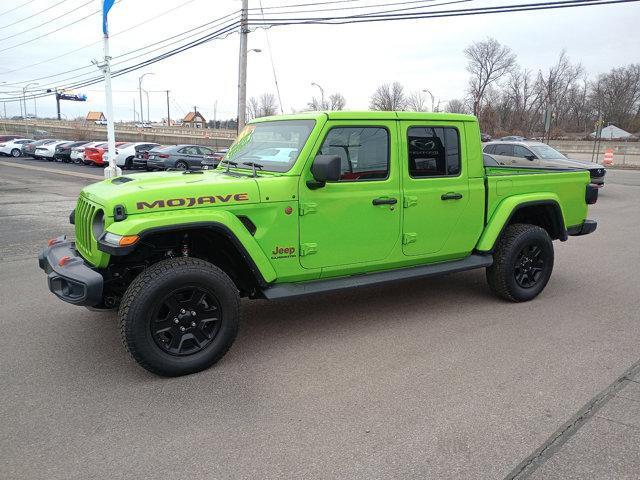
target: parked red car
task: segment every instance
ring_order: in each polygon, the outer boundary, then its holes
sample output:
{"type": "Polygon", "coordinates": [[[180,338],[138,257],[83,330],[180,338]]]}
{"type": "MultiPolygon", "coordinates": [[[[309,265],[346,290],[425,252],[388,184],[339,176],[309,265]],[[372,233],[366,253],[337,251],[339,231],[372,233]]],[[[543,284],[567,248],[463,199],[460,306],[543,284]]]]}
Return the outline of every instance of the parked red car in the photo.
{"type": "MultiPolygon", "coordinates": [[[[84,151],[84,164],[92,164],[98,166],[104,166],[103,155],[108,149],[108,145],[106,142],[97,145],[93,147],[86,147],[84,151]]],[[[119,142],[114,146],[118,147],[125,144],[127,142],[119,142]]]]}

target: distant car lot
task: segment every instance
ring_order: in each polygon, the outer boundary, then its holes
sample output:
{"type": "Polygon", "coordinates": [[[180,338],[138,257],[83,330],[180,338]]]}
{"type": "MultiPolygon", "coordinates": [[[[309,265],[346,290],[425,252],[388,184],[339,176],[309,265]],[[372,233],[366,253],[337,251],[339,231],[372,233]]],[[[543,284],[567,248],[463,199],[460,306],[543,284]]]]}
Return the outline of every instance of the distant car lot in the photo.
{"type": "MultiPolygon", "coordinates": [[[[209,146],[187,144],[175,145],[162,145],[151,142],[117,142],[116,147],[116,164],[124,170],[139,169],[146,170],[187,169],[215,168],[223,157],[227,149],[217,151],[209,146]],[[152,153],[152,162],[148,164],[149,153],[152,153]]],[[[104,166],[107,147],[107,141],[71,140],[48,138],[37,140],[29,138],[23,138],[18,135],[2,135],[0,139],[0,155],[18,158],[25,157],[34,159],[81,164],[88,166],[104,166]]]]}

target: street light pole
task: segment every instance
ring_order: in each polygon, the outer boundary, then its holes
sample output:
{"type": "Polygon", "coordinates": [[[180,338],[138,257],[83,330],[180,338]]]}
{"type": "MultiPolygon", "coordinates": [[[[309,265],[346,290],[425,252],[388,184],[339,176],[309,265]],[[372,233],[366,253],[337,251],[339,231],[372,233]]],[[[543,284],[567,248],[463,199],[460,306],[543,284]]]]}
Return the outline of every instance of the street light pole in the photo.
{"type": "Polygon", "coordinates": [[[150,123],[150,116],[149,99],[149,95],[148,91],[144,90],[143,90],[146,96],[147,104],[147,123],[150,123]]]}
{"type": "Polygon", "coordinates": [[[237,114],[238,118],[237,125],[238,133],[242,131],[245,125],[246,119],[246,93],[247,71],[247,47],[248,33],[249,31],[247,26],[248,20],[248,0],[242,0],[241,16],[240,23],[240,40],[239,53],[238,98],[237,114]]]}
{"type": "Polygon", "coordinates": [[[33,82],[32,82],[23,87],[23,95],[24,111],[25,131],[26,135],[28,135],[28,129],[27,114],[26,93],[27,90],[30,86],[35,85],[33,86],[39,85],[39,83],[33,82]]]}
{"type": "Polygon", "coordinates": [[[325,102],[324,89],[318,84],[314,82],[312,82],[311,85],[314,86],[318,87],[321,93],[321,105],[322,109],[326,109],[325,102]]]}
{"type": "Polygon", "coordinates": [[[427,93],[430,95],[431,99],[431,112],[434,112],[435,100],[434,96],[431,92],[431,91],[427,89],[423,89],[423,92],[427,93]]]}
{"type": "Polygon", "coordinates": [[[144,112],[142,96],[142,82],[143,78],[147,75],[154,75],[152,72],[148,72],[139,77],[139,89],[140,109],[140,114],[141,124],[144,124],[144,117],[143,112],[144,112]]]}

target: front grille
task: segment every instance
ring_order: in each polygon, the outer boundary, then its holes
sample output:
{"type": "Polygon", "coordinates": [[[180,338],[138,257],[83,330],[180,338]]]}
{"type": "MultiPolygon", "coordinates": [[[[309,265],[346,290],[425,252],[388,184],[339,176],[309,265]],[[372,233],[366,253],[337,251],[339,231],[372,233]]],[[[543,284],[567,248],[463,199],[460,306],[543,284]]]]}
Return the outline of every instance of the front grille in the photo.
{"type": "Polygon", "coordinates": [[[601,168],[597,168],[599,169],[590,169],[591,177],[600,177],[604,175],[605,174],[605,170],[601,168]]]}
{"type": "Polygon", "coordinates": [[[81,254],[86,258],[91,257],[94,241],[92,234],[92,224],[94,216],[99,207],[80,195],[75,210],[75,223],[76,247],[81,254]]]}

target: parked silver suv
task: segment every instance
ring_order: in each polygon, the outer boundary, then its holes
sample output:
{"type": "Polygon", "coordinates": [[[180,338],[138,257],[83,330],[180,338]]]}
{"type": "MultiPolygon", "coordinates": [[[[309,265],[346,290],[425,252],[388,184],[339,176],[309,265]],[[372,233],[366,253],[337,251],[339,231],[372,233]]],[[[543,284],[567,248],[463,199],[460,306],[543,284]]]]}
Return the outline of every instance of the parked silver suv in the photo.
{"type": "Polygon", "coordinates": [[[502,141],[498,141],[488,142],[483,149],[484,153],[489,154],[497,161],[499,165],[525,167],[566,168],[584,168],[589,170],[591,178],[591,183],[597,185],[604,186],[604,177],[606,173],[606,169],[601,165],[592,162],[570,159],[550,146],[540,142],[530,141],[502,141]]]}

